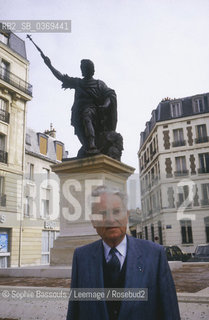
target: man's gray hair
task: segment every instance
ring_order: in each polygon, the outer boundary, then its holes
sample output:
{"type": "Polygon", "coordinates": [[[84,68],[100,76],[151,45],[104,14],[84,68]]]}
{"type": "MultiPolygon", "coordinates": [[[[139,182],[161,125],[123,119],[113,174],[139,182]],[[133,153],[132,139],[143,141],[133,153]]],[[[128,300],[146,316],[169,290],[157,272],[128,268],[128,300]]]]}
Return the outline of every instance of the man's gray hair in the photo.
{"type": "Polygon", "coordinates": [[[103,194],[111,195],[115,195],[119,196],[125,209],[127,209],[127,197],[126,193],[123,192],[117,188],[108,187],[104,185],[103,185],[96,187],[92,192],[92,196],[98,197],[103,194]]]}

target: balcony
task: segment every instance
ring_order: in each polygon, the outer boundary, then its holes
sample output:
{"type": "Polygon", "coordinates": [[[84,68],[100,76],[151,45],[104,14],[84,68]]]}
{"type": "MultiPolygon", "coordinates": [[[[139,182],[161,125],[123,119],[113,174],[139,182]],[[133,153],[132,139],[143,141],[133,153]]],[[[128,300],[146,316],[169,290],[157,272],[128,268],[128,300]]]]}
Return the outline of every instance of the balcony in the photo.
{"type": "Polygon", "coordinates": [[[31,96],[32,96],[32,85],[26,82],[11,72],[4,68],[0,66],[0,79],[1,79],[12,85],[18,89],[31,96]]]}
{"type": "Polygon", "coordinates": [[[189,170],[184,170],[180,171],[175,171],[174,173],[175,177],[183,176],[187,176],[189,174],[189,170]]]}
{"type": "Polygon", "coordinates": [[[201,202],[201,206],[208,206],[209,204],[209,199],[202,199],[201,202]]]}
{"type": "Polygon", "coordinates": [[[0,162],[7,164],[5,163],[7,163],[8,153],[2,150],[0,150],[0,162]]]}
{"type": "Polygon", "coordinates": [[[196,144],[209,142],[209,137],[207,136],[202,136],[204,137],[199,137],[195,139],[195,142],[196,144]]]}
{"type": "Polygon", "coordinates": [[[156,153],[157,152],[156,149],[152,151],[150,155],[151,159],[152,160],[156,153]]]}
{"type": "Polygon", "coordinates": [[[202,174],[209,173],[209,168],[208,168],[202,167],[204,168],[199,168],[198,171],[199,174],[202,174]]]}
{"type": "Polygon", "coordinates": [[[6,195],[4,194],[0,194],[0,206],[5,207],[6,205],[6,195]]]}
{"type": "Polygon", "coordinates": [[[187,203],[186,198],[185,200],[176,202],[177,209],[178,208],[181,206],[183,208],[188,209],[186,208],[191,208],[192,207],[192,203],[191,202],[187,203]]]}
{"type": "Polygon", "coordinates": [[[6,110],[0,109],[0,121],[2,121],[8,123],[9,123],[10,115],[6,110]]]}
{"type": "Polygon", "coordinates": [[[184,140],[180,140],[178,141],[174,141],[172,144],[173,147],[178,147],[185,146],[186,145],[186,141],[184,140]]]}

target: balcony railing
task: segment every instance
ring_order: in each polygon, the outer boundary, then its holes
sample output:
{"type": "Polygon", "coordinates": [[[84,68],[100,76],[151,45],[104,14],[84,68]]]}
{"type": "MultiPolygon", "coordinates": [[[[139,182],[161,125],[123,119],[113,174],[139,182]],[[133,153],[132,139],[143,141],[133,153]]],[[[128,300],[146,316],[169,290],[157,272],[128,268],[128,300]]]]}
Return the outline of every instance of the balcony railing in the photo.
{"type": "Polygon", "coordinates": [[[156,150],[155,148],[151,153],[150,157],[151,155],[151,160],[152,160],[157,151],[156,150]]]}
{"type": "Polygon", "coordinates": [[[180,140],[178,141],[174,141],[172,144],[173,147],[177,147],[184,146],[186,145],[186,141],[184,140],[180,140]]]}
{"type": "Polygon", "coordinates": [[[198,171],[199,174],[209,173],[209,168],[199,168],[198,171]]]}
{"type": "Polygon", "coordinates": [[[0,206],[1,206],[5,207],[6,205],[6,195],[4,194],[0,194],[0,206]]]}
{"type": "Polygon", "coordinates": [[[7,163],[8,153],[2,150],[0,150],[0,162],[5,163],[7,163]]]}
{"type": "Polygon", "coordinates": [[[0,66],[0,78],[10,84],[24,92],[29,95],[32,96],[32,85],[26,82],[11,72],[4,68],[0,66]]]}
{"type": "Polygon", "coordinates": [[[8,123],[9,123],[10,115],[6,110],[0,109],[0,120],[5,122],[8,123]]]}
{"type": "Polygon", "coordinates": [[[201,202],[201,206],[208,206],[209,204],[209,199],[202,199],[201,202]]]}
{"type": "Polygon", "coordinates": [[[175,171],[174,174],[176,177],[181,176],[187,176],[189,174],[189,170],[184,170],[180,171],[175,171]]]}
{"type": "Polygon", "coordinates": [[[200,143],[204,143],[209,142],[209,137],[207,136],[202,136],[204,137],[199,137],[195,139],[195,143],[197,144],[200,143]]]}

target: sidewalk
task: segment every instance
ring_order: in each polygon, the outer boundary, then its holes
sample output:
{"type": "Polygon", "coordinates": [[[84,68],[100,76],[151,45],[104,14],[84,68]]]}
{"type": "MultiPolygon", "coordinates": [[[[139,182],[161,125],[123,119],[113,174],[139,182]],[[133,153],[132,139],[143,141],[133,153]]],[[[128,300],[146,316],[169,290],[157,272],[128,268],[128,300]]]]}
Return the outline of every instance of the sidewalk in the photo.
{"type": "MultiPolygon", "coordinates": [[[[28,278],[0,277],[0,320],[4,319],[9,320],[65,320],[67,311],[68,300],[68,296],[70,285],[70,279],[68,278],[60,279],[62,278],[28,278]],[[55,299],[43,298],[40,292],[59,292],[59,297],[55,299]],[[27,297],[27,296],[31,291],[35,292],[35,298],[27,297]],[[25,296],[24,299],[20,299],[19,292],[23,292],[25,296]]],[[[176,286],[180,310],[181,316],[181,320],[209,320],[209,264],[183,264],[183,267],[172,272],[176,286]]]]}

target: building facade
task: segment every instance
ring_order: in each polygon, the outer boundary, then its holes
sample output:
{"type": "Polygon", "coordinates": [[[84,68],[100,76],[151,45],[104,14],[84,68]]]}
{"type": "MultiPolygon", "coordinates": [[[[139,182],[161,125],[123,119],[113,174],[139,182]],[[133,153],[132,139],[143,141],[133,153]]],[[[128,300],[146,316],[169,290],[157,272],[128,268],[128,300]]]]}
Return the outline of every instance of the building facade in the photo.
{"type": "Polygon", "coordinates": [[[141,133],[140,142],[140,146],[138,154],[139,161],[141,194],[142,222],[142,233],[144,238],[158,242],[164,245],[178,245],[184,252],[193,252],[197,244],[209,242],[209,139],[208,135],[209,131],[209,93],[179,99],[171,100],[167,98],[161,102],[155,110],[153,110],[151,119],[146,124],[145,131],[141,133]]]}
{"type": "Polygon", "coordinates": [[[19,265],[20,239],[20,220],[23,210],[22,196],[23,190],[24,159],[25,155],[25,138],[26,106],[27,102],[31,100],[32,96],[32,87],[28,82],[28,71],[29,63],[26,56],[25,42],[11,32],[0,32],[0,267],[15,266],[19,265]]]}
{"type": "Polygon", "coordinates": [[[24,204],[24,216],[22,221],[21,230],[22,234],[21,239],[21,266],[32,265],[49,264],[50,260],[50,248],[53,246],[53,242],[59,234],[59,209],[60,189],[59,180],[56,174],[51,171],[51,165],[58,163],[60,163],[66,154],[64,144],[60,141],[56,140],[55,131],[52,127],[43,133],[38,132],[38,133],[31,129],[27,128],[26,133],[25,156],[24,194],[23,200],[24,204]]]}

